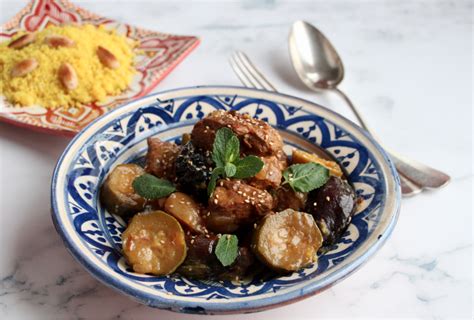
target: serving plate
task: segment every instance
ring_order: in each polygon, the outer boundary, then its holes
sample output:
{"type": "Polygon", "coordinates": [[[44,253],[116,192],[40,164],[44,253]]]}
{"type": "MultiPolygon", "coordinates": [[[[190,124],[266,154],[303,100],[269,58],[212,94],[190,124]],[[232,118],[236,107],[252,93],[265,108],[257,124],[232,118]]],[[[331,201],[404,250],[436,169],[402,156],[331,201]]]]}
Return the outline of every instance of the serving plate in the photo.
{"type": "Polygon", "coordinates": [[[89,272],[106,284],[149,306],[181,312],[200,313],[239,313],[257,311],[279,306],[313,295],[333,285],[353,272],[378,250],[387,239],[395,225],[400,207],[400,188],[397,174],[390,160],[376,142],[352,122],[325,108],[297,98],[276,93],[237,87],[195,87],[164,92],[143,98],[111,111],[89,125],[73,139],[60,158],[54,171],[51,189],[52,217],[57,230],[72,254],[89,272]],[[176,275],[161,277],[137,274],[127,267],[121,253],[121,235],[125,225],[121,219],[106,212],[98,201],[98,190],[107,173],[117,164],[136,161],[146,153],[146,137],[158,135],[162,140],[179,141],[181,134],[190,131],[194,123],[215,109],[236,110],[267,121],[282,133],[287,151],[296,146],[311,152],[319,146],[327,150],[343,166],[362,201],[347,231],[336,245],[318,259],[318,263],[291,274],[262,282],[252,279],[239,283],[190,280],[176,275]]]}
{"type": "Polygon", "coordinates": [[[118,96],[111,97],[103,103],[92,103],[66,109],[58,109],[54,110],[38,105],[23,107],[16,107],[0,96],[0,120],[17,125],[50,133],[71,136],[75,134],[94,119],[117,106],[127,103],[147,94],[181,61],[198,45],[199,39],[193,36],[180,36],[142,29],[107,18],[90,12],[77,6],[66,0],[33,0],[8,22],[0,27],[0,42],[8,41],[20,31],[25,30],[29,32],[40,30],[51,24],[56,25],[73,23],[84,24],[102,25],[106,28],[116,30],[118,34],[122,34],[138,42],[138,51],[135,61],[135,65],[138,72],[128,89],[118,96]]]}

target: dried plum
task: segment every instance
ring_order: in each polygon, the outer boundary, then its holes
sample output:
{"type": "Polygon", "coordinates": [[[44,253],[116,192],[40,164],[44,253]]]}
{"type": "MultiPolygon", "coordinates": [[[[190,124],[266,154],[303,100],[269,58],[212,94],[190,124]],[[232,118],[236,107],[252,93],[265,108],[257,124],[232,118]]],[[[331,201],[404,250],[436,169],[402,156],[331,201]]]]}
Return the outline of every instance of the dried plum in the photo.
{"type": "Polygon", "coordinates": [[[333,175],[324,186],[309,193],[306,205],[306,212],[312,214],[323,236],[324,241],[322,246],[329,246],[337,242],[349,225],[356,208],[356,196],[352,187],[345,181],[333,175]]]}
{"type": "Polygon", "coordinates": [[[211,152],[197,149],[188,141],[181,149],[179,154],[176,159],[175,165],[176,177],[176,181],[182,191],[195,195],[198,199],[203,200],[207,198],[207,185],[210,179],[214,164],[211,157],[211,152]]]}
{"type": "Polygon", "coordinates": [[[254,265],[255,259],[253,254],[249,248],[240,246],[238,255],[233,264],[227,267],[222,266],[214,253],[215,247],[218,240],[217,236],[213,235],[206,236],[200,235],[188,236],[186,240],[188,249],[187,256],[185,260],[177,270],[177,273],[192,279],[223,280],[233,280],[244,277],[249,273],[250,267],[254,265]]]}

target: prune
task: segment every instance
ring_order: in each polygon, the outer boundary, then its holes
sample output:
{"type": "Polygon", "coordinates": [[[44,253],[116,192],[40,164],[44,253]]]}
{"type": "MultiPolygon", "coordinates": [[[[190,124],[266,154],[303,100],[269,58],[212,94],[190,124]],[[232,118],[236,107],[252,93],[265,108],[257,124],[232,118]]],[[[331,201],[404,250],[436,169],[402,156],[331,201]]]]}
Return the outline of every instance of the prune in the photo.
{"type": "Polygon", "coordinates": [[[222,267],[214,254],[214,248],[217,242],[217,236],[210,236],[206,237],[201,235],[196,236],[187,236],[186,241],[188,249],[186,258],[179,268],[177,269],[177,273],[193,279],[209,279],[214,278],[216,269],[220,271],[222,267]]]}
{"type": "Polygon", "coordinates": [[[215,247],[219,239],[214,235],[210,235],[206,236],[200,235],[195,236],[188,236],[186,241],[188,249],[187,256],[185,260],[177,270],[177,273],[192,279],[225,280],[234,280],[245,276],[255,261],[253,254],[248,247],[239,246],[239,253],[233,264],[225,268],[217,258],[214,252],[215,247]]]}
{"type": "Polygon", "coordinates": [[[197,149],[193,145],[192,143],[188,142],[181,149],[179,154],[176,159],[175,165],[176,179],[180,189],[195,196],[201,200],[206,199],[207,195],[207,185],[209,182],[214,165],[211,156],[211,152],[197,149]]]}
{"type": "Polygon", "coordinates": [[[314,190],[309,193],[306,208],[306,212],[311,213],[313,216],[323,236],[324,241],[322,246],[328,246],[337,242],[349,225],[355,210],[356,204],[356,196],[352,187],[345,181],[337,177],[332,176],[325,185],[318,189],[314,190]]]}

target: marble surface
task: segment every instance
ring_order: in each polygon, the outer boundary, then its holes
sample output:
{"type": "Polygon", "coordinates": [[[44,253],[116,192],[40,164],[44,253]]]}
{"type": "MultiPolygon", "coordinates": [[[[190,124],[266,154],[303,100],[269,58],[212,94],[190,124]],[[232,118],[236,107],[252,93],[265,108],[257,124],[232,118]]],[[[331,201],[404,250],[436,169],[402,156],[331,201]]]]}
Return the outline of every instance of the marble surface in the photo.
{"type": "MultiPolygon", "coordinates": [[[[329,106],[349,117],[350,113],[341,101],[330,94],[315,94],[308,91],[299,83],[289,64],[286,42],[288,30],[294,20],[305,19],[320,27],[334,43],[345,62],[346,78],[341,86],[361,109],[386,144],[406,155],[446,171],[453,177],[452,183],[442,190],[403,200],[401,217],[391,239],[363,268],[339,284],[319,295],[279,309],[256,314],[231,317],[217,316],[212,319],[234,319],[396,318],[472,318],[472,197],[473,177],[472,154],[472,1],[295,1],[288,3],[268,0],[234,2],[188,1],[126,2],[106,1],[82,2],[83,6],[122,21],[166,32],[200,35],[202,43],[156,90],[203,84],[240,84],[228,65],[229,54],[236,49],[244,50],[280,90],[329,106]]],[[[198,319],[199,316],[175,314],[142,306],[98,282],[78,265],[64,247],[51,222],[49,210],[49,187],[51,175],[56,160],[68,142],[67,138],[50,136],[0,123],[0,280],[0,319],[198,319]]],[[[25,1],[0,0],[0,22],[4,22],[24,5],[25,1]]]]}

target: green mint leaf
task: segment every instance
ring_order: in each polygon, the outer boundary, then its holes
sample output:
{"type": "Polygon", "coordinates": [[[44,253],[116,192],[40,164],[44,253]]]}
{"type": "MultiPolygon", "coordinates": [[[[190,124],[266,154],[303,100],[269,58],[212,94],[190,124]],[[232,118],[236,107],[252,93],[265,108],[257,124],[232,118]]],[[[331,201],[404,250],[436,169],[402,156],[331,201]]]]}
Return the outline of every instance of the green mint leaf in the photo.
{"type": "Polygon", "coordinates": [[[240,143],[238,138],[232,133],[233,135],[228,142],[226,146],[225,155],[225,162],[228,163],[233,163],[240,158],[240,143]]]}
{"type": "Polygon", "coordinates": [[[226,153],[227,149],[233,148],[228,146],[231,139],[234,135],[231,129],[227,128],[228,127],[224,127],[217,130],[215,138],[213,145],[213,149],[212,158],[215,163],[217,167],[224,167],[226,162],[226,153]]]}
{"type": "Polygon", "coordinates": [[[167,196],[172,193],[176,190],[175,186],[169,181],[164,179],[160,179],[152,175],[148,174],[144,174],[136,178],[135,178],[132,184],[133,188],[136,193],[144,198],[149,199],[158,199],[167,196]]]}
{"type": "Polygon", "coordinates": [[[234,176],[232,177],[239,179],[249,178],[255,175],[259,172],[260,172],[263,167],[264,163],[263,162],[259,157],[251,155],[239,160],[235,163],[236,168],[236,172],[234,176]]]}
{"type": "Polygon", "coordinates": [[[218,259],[224,267],[231,265],[234,262],[238,255],[238,240],[237,236],[228,234],[223,234],[219,239],[215,249],[215,253],[218,259]]]}
{"type": "Polygon", "coordinates": [[[236,174],[236,170],[237,170],[235,165],[231,163],[226,163],[225,168],[224,166],[225,172],[226,177],[232,177],[236,174]]]}
{"type": "Polygon", "coordinates": [[[322,186],[328,181],[329,177],[329,170],[323,166],[319,164],[313,163],[306,163],[304,164],[296,164],[289,167],[283,172],[283,176],[286,182],[291,186],[293,190],[301,192],[309,192],[322,186]]]}
{"type": "Polygon", "coordinates": [[[208,184],[207,191],[209,197],[211,196],[216,186],[217,180],[219,177],[220,174],[221,176],[224,172],[224,169],[221,167],[217,167],[212,171],[211,178],[208,184]]]}

